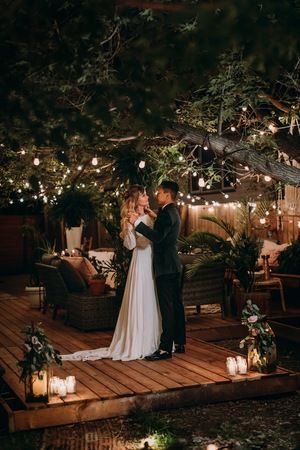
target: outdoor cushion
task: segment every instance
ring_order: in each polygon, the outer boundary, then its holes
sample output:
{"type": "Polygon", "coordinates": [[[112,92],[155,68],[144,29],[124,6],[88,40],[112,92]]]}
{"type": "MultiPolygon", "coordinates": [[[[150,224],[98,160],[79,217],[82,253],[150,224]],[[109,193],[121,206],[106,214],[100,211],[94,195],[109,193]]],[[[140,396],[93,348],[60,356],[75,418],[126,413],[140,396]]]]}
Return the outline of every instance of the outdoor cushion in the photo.
{"type": "Polygon", "coordinates": [[[68,290],[71,292],[82,292],[86,290],[87,286],[84,280],[80,274],[67,260],[61,259],[57,259],[52,261],[51,266],[57,267],[67,286],[68,290]]]}
{"type": "Polygon", "coordinates": [[[83,257],[65,257],[65,256],[61,258],[69,262],[80,274],[88,285],[93,275],[97,274],[97,271],[90,261],[87,258],[83,257]]]}
{"type": "Polygon", "coordinates": [[[264,240],[264,242],[259,260],[258,259],[258,264],[259,266],[263,266],[263,260],[262,255],[269,255],[269,259],[268,261],[270,266],[274,266],[278,265],[278,263],[277,259],[281,251],[283,251],[289,244],[285,243],[280,245],[273,242],[269,240],[264,240]]]}

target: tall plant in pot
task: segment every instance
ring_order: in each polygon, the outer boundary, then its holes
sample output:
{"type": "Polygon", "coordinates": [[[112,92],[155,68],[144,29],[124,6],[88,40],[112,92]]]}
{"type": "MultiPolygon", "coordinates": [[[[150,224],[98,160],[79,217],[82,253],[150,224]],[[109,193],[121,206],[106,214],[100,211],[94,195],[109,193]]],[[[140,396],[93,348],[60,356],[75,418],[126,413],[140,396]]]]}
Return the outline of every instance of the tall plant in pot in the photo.
{"type": "Polygon", "coordinates": [[[225,238],[217,234],[209,232],[195,232],[186,238],[181,238],[179,242],[180,247],[183,251],[195,249],[196,248],[201,249],[200,253],[197,253],[192,264],[188,265],[187,270],[187,276],[191,277],[202,267],[211,267],[220,264],[225,266],[238,280],[243,293],[247,297],[241,301],[245,302],[253,290],[257,261],[261,251],[262,245],[261,239],[248,233],[246,227],[241,227],[239,231],[225,221],[214,216],[208,215],[204,215],[200,217],[217,225],[225,231],[225,238]]]}
{"type": "Polygon", "coordinates": [[[49,208],[49,216],[53,219],[63,221],[65,229],[67,242],[67,247],[70,251],[76,248],[80,248],[81,243],[82,229],[83,225],[88,223],[91,220],[97,217],[98,209],[97,193],[94,190],[80,189],[73,187],[72,188],[66,189],[57,199],[53,205],[49,208]]]}

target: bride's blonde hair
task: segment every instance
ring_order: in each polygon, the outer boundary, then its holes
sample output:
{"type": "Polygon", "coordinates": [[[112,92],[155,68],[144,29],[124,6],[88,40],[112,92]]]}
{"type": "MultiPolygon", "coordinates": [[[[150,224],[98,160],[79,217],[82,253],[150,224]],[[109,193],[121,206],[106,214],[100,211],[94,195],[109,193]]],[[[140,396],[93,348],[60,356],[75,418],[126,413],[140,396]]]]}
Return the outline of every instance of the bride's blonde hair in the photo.
{"type": "Polygon", "coordinates": [[[131,185],[126,192],[124,198],[125,199],[122,205],[121,206],[121,229],[120,236],[123,240],[126,235],[128,231],[128,213],[131,212],[135,212],[139,196],[145,192],[145,188],[141,185],[131,185]]]}

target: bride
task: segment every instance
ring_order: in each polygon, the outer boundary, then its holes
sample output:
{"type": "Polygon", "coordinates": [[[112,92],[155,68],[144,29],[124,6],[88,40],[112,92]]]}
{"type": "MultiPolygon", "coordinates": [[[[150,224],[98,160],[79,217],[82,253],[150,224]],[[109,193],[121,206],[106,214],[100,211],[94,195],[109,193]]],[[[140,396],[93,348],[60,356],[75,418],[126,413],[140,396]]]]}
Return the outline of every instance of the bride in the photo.
{"type": "Polygon", "coordinates": [[[156,291],[152,263],[152,247],[150,242],[147,238],[136,232],[128,220],[128,214],[133,211],[139,214],[138,223],[142,222],[148,226],[153,227],[153,221],[156,216],[154,212],[148,208],[148,196],[144,188],[139,185],[132,185],[125,196],[125,200],[121,208],[121,237],[126,248],[133,251],[118,319],[110,347],[81,351],[67,355],[62,355],[62,360],[95,360],[105,358],[126,361],[140,359],[153,353],[159,346],[161,331],[161,320],[156,291]]]}

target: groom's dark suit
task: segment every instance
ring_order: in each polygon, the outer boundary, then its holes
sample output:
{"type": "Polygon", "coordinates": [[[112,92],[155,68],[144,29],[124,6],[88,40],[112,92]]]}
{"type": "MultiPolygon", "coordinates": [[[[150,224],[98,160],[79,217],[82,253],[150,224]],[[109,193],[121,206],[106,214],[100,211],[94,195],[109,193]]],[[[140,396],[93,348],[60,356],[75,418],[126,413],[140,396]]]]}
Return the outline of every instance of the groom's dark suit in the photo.
{"type": "Polygon", "coordinates": [[[158,297],[162,318],[162,326],[163,330],[161,336],[160,349],[172,353],[173,342],[180,345],[185,345],[185,322],[184,309],[181,294],[181,273],[182,267],[178,256],[177,245],[177,241],[180,231],[180,217],[177,209],[174,203],[170,203],[161,209],[158,214],[155,222],[153,230],[141,222],[136,226],[136,231],[144,235],[153,242],[153,259],[156,281],[158,297]]]}

